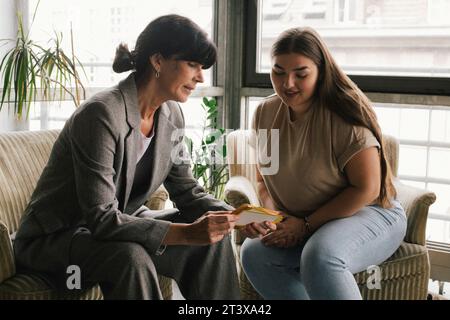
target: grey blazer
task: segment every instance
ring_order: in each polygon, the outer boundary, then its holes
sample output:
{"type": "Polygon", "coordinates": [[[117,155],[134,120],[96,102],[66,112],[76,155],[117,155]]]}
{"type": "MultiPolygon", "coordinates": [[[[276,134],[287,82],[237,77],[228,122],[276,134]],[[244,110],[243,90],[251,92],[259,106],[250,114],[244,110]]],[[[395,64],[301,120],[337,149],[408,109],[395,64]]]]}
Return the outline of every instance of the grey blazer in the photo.
{"type": "MultiPolygon", "coordinates": [[[[166,221],[139,217],[124,213],[133,183],[137,157],[137,145],[140,133],[140,119],[134,73],[116,86],[97,94],[88,100],[71,116],[54,144],[48,163],[44,169],[29,203],[16,236],[16,241],[53,234],[66,230],[71,232],[82,226],[87,226],[96,239],[114,241],[127,241],[139,243],[147,249],[149,253],[155,253],[160,246],[170,224],[166,221]]],[[[160,107],[154,147],[150,195],[163,183],[182,215],[186,215],[192,220],[209,210],[231,210],[231,207],[207,194],[193,177],[189,164],[176,164],[171,161],[171,153],[180,148],[181,139],[172,142],[171,136],[174,130],[184,129],[184,119],[179,105],[175,102],[169,101],[160,107]]],[[[65,242],[57,251],[64,250],[70,245],[65,242]]],[[[149,211],[143,205],[138,211],[149,211]]]]}

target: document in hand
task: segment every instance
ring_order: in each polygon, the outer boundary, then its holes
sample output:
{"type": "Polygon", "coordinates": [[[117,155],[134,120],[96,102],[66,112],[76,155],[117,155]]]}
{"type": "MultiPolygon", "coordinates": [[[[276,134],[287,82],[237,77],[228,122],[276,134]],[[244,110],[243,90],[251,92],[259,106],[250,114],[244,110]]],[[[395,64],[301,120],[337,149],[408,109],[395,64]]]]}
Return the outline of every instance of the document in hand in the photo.
{"type": "Polygon", "coordinates": [[[250,223],[254,222],[259,223],[265,221],[269,221],[275,223],[277,223],[283,220],[283,216],[279,212],[264,208],[250,205],[248,204],[244,204],[231,213],[239,215],[239,219],[236,223],[236,227],[242,227],[250,223]]]}

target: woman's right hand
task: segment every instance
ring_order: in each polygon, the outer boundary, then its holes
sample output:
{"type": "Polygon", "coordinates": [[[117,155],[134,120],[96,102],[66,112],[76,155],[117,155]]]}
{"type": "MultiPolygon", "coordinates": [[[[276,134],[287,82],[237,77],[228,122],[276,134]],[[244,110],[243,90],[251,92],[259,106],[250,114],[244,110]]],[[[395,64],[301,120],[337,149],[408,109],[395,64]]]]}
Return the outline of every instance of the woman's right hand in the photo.
{"type": "Polygon", "coordinates": [[[194,222],[186,226],[185,231],[187,243],[193,245],[209,245],[220,241],[233,230],[235,223],[238,219],[238,215],[231,214],[231,211],[208,211],[194,222]]]}
{"type": "Polygon", "coordinates": [[[254,223],[247,224],[245,227],[239,229],[242,235],[251,239],[264,236],[271,232],[276,230],[276,225],[270,222],[266,221],[259,223],[252,222],[254,223]]]}

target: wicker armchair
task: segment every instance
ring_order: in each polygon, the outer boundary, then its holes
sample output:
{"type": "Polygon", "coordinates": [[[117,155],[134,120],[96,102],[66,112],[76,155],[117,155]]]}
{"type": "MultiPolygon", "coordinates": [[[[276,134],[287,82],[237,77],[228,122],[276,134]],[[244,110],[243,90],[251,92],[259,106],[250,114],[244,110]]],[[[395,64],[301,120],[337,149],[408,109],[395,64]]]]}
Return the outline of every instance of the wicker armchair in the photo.
{"type": "MultiPolygon", "coordinates": [[[[58,292],[51,289],[44,280],[35,275],[16,273],[15,262],[10,235],[18,229],[20,218],[29,200],[42,171],[48,160],[52,146],[59,134],[57,130],[48,131],[30,132],[31,131],[4,133],[0,134],[0,300],[11,299],[24,299],[31,300],[54,299],[102,299],[102,294],[98,285],[83,292],[58,292]]],[[[159,210],[164,208],[164,204],[168,197],[167,192],[161,188],[154,193],[146,204],[150,209],[159,210]]],[[[164,299],[170,299],[172,295],[172,280],[159,275],[160,286],[164,299]]]]}
{"type": "MultiPolygon", "coordinates": [[[[396,180],[395,183],[399,199],[405,210],[408,218],[407,231],[404,241],[395,253],[381,265],[381,289],[374,289],[370,290],[366,284],[370,275],[365,272],[361,272],[354,275],[364,299],[411,299],[418,300],[427,298],[430,269],[428,252],[425,243],[425,231],[429,206],[434,203],[436,198],[434,193],[404,185],[396,180]]],[[[256,191],[256,177],[255,154],[248,144],[250,137],[248,132],[239,130],[228,135],[227,140],[230,179],[225,188],[225,198],[232,206],[237,207],[244,203],[259,205],[259,200],[256,191]]],[[[241,287],[241,295],[243,299],[261,299],[246,277],[239,260],[240,246],[244,240],[236,231],[234,235],[241,287]]],[[[388,158],[395,176],[397,176],[399,147],[396,139],[385,135],[385,146],[388,158]]]]}

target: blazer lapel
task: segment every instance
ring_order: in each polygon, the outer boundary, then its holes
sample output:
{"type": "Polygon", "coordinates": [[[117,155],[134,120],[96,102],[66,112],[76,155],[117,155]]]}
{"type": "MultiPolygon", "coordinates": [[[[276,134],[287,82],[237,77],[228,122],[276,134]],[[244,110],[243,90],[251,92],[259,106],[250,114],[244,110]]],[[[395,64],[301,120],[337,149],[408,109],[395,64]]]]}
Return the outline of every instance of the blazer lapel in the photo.
{"type": "Polygon", "coordinates": [[[157,129],[155,135],[155,142],[154,153],[152,159],[152,174],[149,192],[152,193],[156,190],[165,178],[167,174],[167,170],[171,165],[171,155],[173,143],[172,138],[172,134],[177,129],[168,119],[170,112],[169,106],[165,103],[161,105],[160,113],[158,119],[157,129]]]}
{"type": "MultiPolygon", "coordinates": [[[[134,180],[137,158],[137,145],[140,138],[140,116],[137,98],[137,91],[134,79],[134,74],[131,74],[128,78],[118,84],[123,95],[129,128],[129,132],[125,139],[125,156],[124,163],[126,167],[126,173],[123,197],[123,207],[119,208],[123,211],[128,202],[134,180]]],[[[160,108],[156,126],[154,151],[152,157],[152,172],[149,190],[150,194],[156,190],[164,180],[171,165],[171,157],[172,147],[174,143],[172,140],[172,135],[177,128],[169,119],[170,113],[170,108],[168,103],[163,103],[160,108]]]]}
{"type": "Polygon", "coordinates": [[[137,91],[134,78],[134,74],[132,74],[127,78],[118,84],[123,95],[125,106],[127,122],[129,127],[129,131],[125,138],[124,145],[125,150],[124,163],[126,167],[125,171],[126,176],[124,180],[125,182],[122,205],[124,206],[120,208],[122,212],[127,205],[134,179],[137,157],[137,145],[139,137],[140,127],[140,116],[137,97],[137,91]]]}

